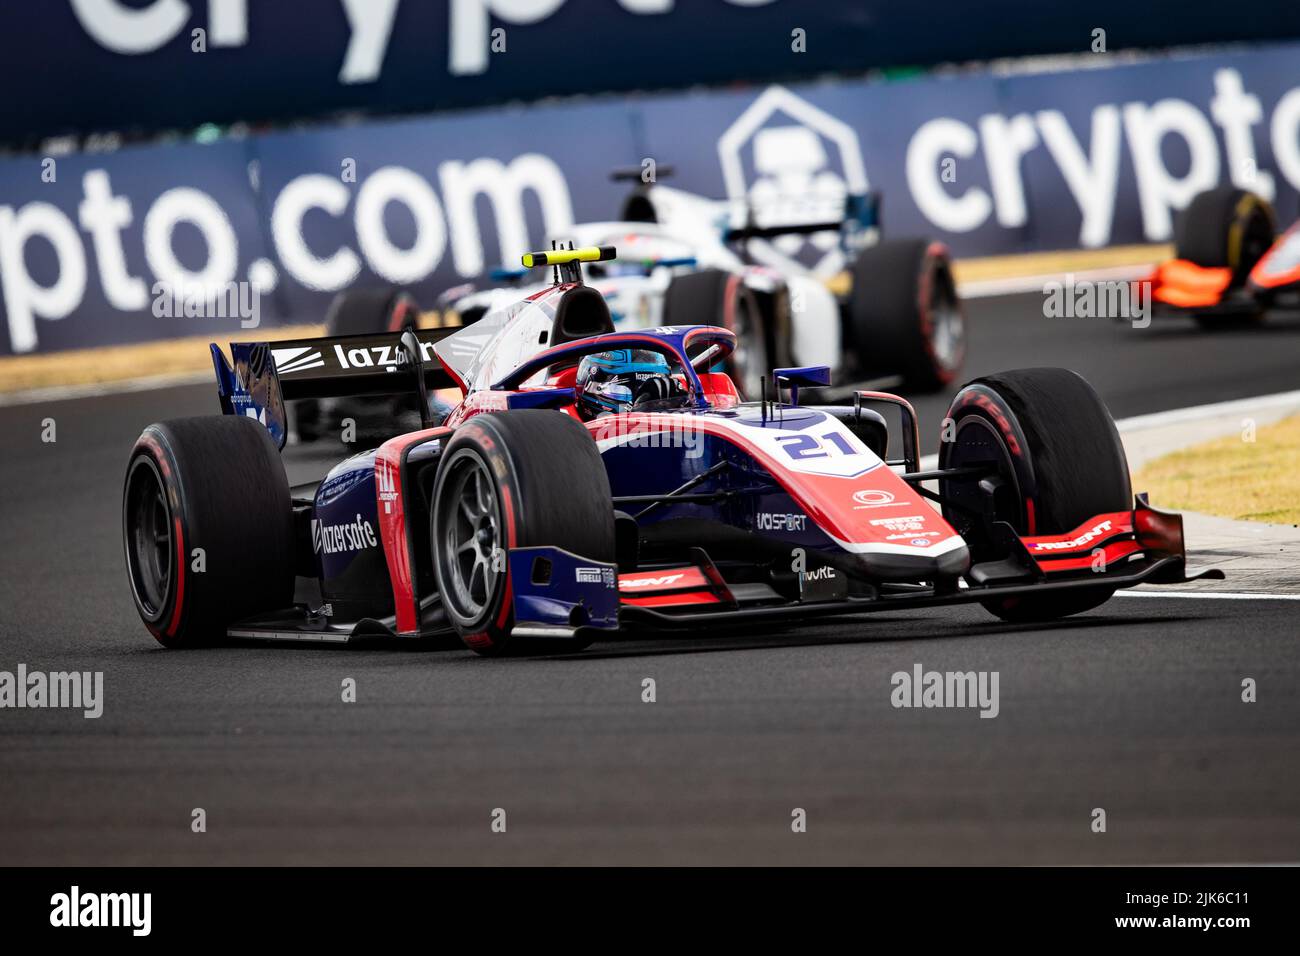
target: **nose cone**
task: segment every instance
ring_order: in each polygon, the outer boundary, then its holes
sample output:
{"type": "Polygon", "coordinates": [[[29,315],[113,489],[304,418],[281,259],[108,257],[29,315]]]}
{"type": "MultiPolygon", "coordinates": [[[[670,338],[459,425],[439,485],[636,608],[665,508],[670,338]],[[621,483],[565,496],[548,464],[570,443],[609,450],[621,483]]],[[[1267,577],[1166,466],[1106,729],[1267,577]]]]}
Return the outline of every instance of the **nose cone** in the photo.
{"type": "Polygon", "coordinates": [[[878,581],[930,581],[964,575],[969,569],[971,561],[969,550],[962,538],[954,536],[945,541],[930,545],[900,545],[883,549],[858,550],[855,556],[865,576],[878,581]]]}

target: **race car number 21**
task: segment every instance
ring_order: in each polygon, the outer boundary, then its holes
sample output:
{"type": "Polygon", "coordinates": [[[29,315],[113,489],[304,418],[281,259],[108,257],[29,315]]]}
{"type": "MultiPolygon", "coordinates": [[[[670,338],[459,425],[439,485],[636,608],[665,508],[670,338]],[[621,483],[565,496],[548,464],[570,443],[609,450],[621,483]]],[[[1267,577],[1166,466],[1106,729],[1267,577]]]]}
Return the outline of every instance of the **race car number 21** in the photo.
{"type": "Polygon", "coordinates": [[[833,450],[845,455],[853,455],[858,453],[841,433],[833,432],[819,438],[809,435],[795,435],[781,437],[777,439],[786,455],[795,460],[804,460],[831,457],[833,450]]]}

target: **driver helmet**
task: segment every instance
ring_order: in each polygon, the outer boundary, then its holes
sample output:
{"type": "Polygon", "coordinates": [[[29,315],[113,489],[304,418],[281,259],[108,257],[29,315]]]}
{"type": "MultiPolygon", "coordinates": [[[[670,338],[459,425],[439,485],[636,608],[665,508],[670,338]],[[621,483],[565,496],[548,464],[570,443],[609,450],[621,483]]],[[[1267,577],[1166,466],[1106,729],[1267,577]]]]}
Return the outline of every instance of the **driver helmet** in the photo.
{"type": "Polygon", "coordinates": [[[626,412],[639,403],[672,397],[680,391],[672,378],[667,358],[657,351],[640,349],[616,349],[586,356],[580,361],[575,380],[579,410],[588,421],[600,415],[626,412]]]}

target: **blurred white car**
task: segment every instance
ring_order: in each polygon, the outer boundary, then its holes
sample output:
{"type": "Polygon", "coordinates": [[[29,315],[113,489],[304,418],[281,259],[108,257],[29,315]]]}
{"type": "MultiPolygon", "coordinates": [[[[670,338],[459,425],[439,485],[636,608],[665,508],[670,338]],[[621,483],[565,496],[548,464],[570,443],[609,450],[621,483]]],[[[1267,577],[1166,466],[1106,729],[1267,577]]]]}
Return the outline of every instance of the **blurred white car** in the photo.
{"type": "MultiPolygon", "coordinates": [[[[550,239],[553,245],[617,246],[620,256],[615,262],[587,264],[587,281],[605,297],[619,329],[653,328],[663,325],[716,324],[736,332],[740,346],[730,358],[728,370],[745,397],[758,397],[763,376],[774,367],[826,365],[837,371],[837,382],[888,384],[915,391],[941,390],[960,373],[965,353],[965,321],[946,246],[922,239],[880,240],[876,195],[831,195],[812,184],[803,197],[770,197],[770,202],[740,204],[706,199],[662,184],[642,182],[640,168],[616,171],[615,177],[635,182],[618,221],[579,224],[550,239]],[[846,267],[833,277],[820,276],[786,254],[805,241],[815,241],[819,250],[839,244],[846,267]],[[763,264],[755,255],[764,244],[777,253],[764,257],[781,265],[763,264]],[[824,218],[837,207],[843,212],[837,220],[824,218]]],[[[439,304],[450,322],[468,324],[534,290],[523,271],[494,270],[486,288],[463,285],[444,294],[439,304]]]]}

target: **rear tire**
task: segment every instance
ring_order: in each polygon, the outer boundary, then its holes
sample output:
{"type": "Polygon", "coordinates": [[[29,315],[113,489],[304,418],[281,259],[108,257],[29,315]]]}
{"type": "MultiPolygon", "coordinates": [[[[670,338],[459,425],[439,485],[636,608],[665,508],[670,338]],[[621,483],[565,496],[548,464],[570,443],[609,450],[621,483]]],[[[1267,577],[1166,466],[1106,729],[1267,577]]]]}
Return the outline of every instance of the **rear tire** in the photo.
{"type": "Polygon", "coordinates": [[[587,429],[566,414],[551,410],[521,410],[478,415],[454,432],[443,453],[434,490],[432,514],[433,564],[445,612],[466,645],[481,655],[496,656],[509,650],[572,651],[587,646],[591,638],[530,642],[510,636],[514,624],[509,570],[494,569],[493,556],[507,549],[551,545],[599,562],[616,563],[614,514],[608,480],[599,452],[587,429]]]}
{"type": "Polygon", "coordinates": [[[905,389],[923,392],[939,391],[953,381],[963,366],[966,350],[964,309],[956,290],[947,249],[941,244],[922,239],[884,241],[860,252],[852,267],[852,285],[848,302],[849,339],[859,367],[866,372],[901,375],[905,389]]]}
{"type": "Polygon", "coordinates": [[[333,336],[401,331],[407,324],[413,327],[418,324],[418,304],[408,292],[394,288],[351,289],[337,294],[326,316],[326,336],[333,336]]]}
{"type": "MultiPolygon", "coordinates": [[[[1255,265],[1274,242],[1276,229],[1274,213],[1270,205],[1257,195],[1228,183],[1197,194],[1179,216],[1175,231],[1175,256],[1206,268],[1228,268],[1233,271],[1229,289],[1241,289],[1255,265]]],[[[1223,314],[1197,314],[1194,319],[1204,328],[1217,329],[1256,324],[1263,318],[1263,309],[1256,307],[1245,311],[1223,314]]]]}
{"type": "Polygon", "coordinates": [[[755,295],[745,285],[740,275],[717,269],[707,269],[674,277],[667,289],[664,306],[664,323],[674,325],[711,325],[725,327],[737,335],[737,347],[725,362],[725,370],[732,378],[743,400],[755,400],[760,393],[763,378],[772,367],[771,358],[774,353],[774,343],[755,295]]]}
{"type": "MultiPolygon", "coordinates": [[[[418,325],[419,308],[415,299],[407,292],[394,288],[349,289],[336,295],[326,316],[325,333],[328,337],[401,331],[405,327],[418,325]]],[[[295,429],[300,443],[311,443],[321,439],[328,432],[333,432],[344,418],[353,417],[359,424],[360,437],[386,438],[400,430],[401,424],[394,425],[389,419],[403,411],[419,412],[410,399],[396,402],[386,398],[359,397],[348,399],[337,399],[324,403],[317,399],[304,399],[296,402],[293,411],[295,429]]]]}
{"type": "MultiPolygon", "coordinates": [[[[1019,535],[1067,534],[1096,514],[1128,510],[1133,504],[1127,458],[1110,413],[1093,388],[1076,372],[1058,368],[1034,368],[1006,372],[973,380],[956,395],[947,414],[954,427],[953,440],[941,444],[938,467],[945,468],[995,461],[1004,487],[995,500],[995,518],[1009,523],[1019,535]]],[[[981,602],[992,614],[1011,622],[1044,621],[1087,610],[1108,600],[1116,589],[1099,585],[1061,594],[1024,596],[981,602]]],[[[945,503],[943,516],[969,541],[973,563],[992,557],[990,544],[982,540],[980,523],[963,512],[945,503]]],[[[976,501],[980,494],[975,481],[941,481],[941,496],[959,503],[976,501]]]]}
{"type": "Polygon", "coordinates": [[[242,618],[287,607],[292,603],[295,567],[290,492],[279,453],[265,428],[252,419],[228,415],[170,420],[148,426],[137,441],[129,459],[123,497],[124,546],[133,599],[145,625],[165,647],[204,645],[224,638],[228,626],[242,618]]]}

